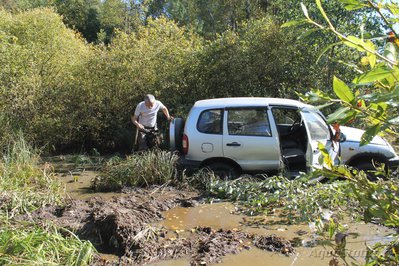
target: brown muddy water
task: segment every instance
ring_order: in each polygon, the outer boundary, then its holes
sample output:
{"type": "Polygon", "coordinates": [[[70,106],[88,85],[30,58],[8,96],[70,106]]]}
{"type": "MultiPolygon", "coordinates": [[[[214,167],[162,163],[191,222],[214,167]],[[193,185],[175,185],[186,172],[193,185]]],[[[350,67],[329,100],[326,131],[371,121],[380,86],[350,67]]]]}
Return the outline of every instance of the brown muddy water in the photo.
{"type": "MultiPolygon", "coordinates": [[[[296,265],[300,266],[315,265],[329,265],[334,256],[333,241],[327,241],[323,243],[316,244],[316,237],[310,229],[308,225],[287,225],[275,223],[278,217],[272,216],[265,216],[251,217],[234,214],[236,210],[235,206],[230,203],[218,203],[214,204],[207,204],[192,208],[185,208],[177,207],[164,212],[165,220],[159,223],[166,228],[182,234],[191,228],[198,226],[209,226],[213,228],[221,228],[241,231],[261,235],[268,235],[273,234],[289,240],[296,245],[295,250],[295,254],[288,256],[273,252],[264,251],[257,248],[248,243],[252,247],[248,250],[245,250],[236,255],[229,255],[225,256],[219,265],[226,266],[253,265],[296,265]]],[[[345,225],[348,235],[346,239],[346,260],[347,264],[363,264],[366,253],[366,245],[372,245],[378,242],[386,242],[391,239],[390,235],[395,231],[384,227],[371,224],[357,223],[349,223],[345,225]]],[[[158,262],[150,265],[153,266],[173,266],[171,265],[185,266],[190,265],[190,259],[183,259],[158,262]]],[[[339,258],[340,265],[344,265],[344,261],[339,258]]]]}
{"type": "MultiPolygon", "coordinates": [[[[101,258],[93,265],[135,265],[168,266],[209,265],[218,262],[221,266],[250,265],[340,265],[363,264],[366,253],[366,245],[389,241],[393,230],[372,224],[356,223],[349,223],[345,225],[348,236],[346,237],[345,260],[338,258],[334,251],[335,241],[320,241],[307,224],[289,225],[280,222],[277,215],[250,217],[238,213],[233,203],[221,202],[210,204],[201,204],[196,199],[196,193],[175,190],[174,188],[157,189],[151,192],[142,190],[133,190],[129,193],[93,193],[90,189],[91,182],[99,172],[94,167],[70,164],[60,161],[53,165],[58,177],[65,185],[67,197],[73,202],[63,210],[61,215],[50,209],[39,214],[69,228],[72,220],[76,227],[71,229],[81,233],[82,238],[99,241],[104,239],[108,232],[101,233],[101,227],[106,227],[104,231],[112,231],[113,235],[107,237],[114,244],[113,248],[102,249],[101,258]],[[275,234],[277,242],[289,240],[295,248],[295,253],[266,251],[255,246],[256,236],[270,236],[275,234]],[[141,252],[134,260],[126,260],[123,252],[132,252],[132,236],[136,237],[144,231],[153,231],[160,230],[157,238],[145,240],[136,247],[141,252]],[[93,232],[100,235],[93,237],[93,232]],[[211,255],[206,256],[207,249],[211,255]],[[337,260],[333,261],[334,256],[337,260]]],[[[282,247],[288,248],[291,244],[282,247]]]]}

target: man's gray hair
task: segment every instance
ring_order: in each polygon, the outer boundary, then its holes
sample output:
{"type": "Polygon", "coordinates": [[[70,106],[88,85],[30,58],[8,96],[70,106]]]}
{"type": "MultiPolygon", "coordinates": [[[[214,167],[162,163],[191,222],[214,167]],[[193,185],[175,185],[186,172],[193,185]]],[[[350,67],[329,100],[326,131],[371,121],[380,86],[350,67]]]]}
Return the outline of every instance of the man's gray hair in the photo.
{"type": "Polygon", "coordinates": [[[151,103],[155,102],[155,96],[151,94],[147,94],[144,99],[145,102],[151,102],[151,103]]]}

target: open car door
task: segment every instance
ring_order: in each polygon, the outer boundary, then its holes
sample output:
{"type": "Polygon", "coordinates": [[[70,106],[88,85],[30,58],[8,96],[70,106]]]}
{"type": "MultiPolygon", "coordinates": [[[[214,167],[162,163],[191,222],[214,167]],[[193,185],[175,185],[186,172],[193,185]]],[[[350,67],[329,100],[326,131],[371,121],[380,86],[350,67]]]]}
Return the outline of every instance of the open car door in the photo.
{"type": "Polygon", "coordinates": [[[323,167],[322,152],[319,148],[319,144],[324,145],[333,163],[337,161],[338,157],[339,147],[339,141],[333,141],[333,133],[330,127],[322,116],[322,115],[314,111],[310,110],[301,110],[301,115],[305,125],[307,133],[308,139],[308,145],[306,153],[307,167],[311,172],[313,168],[319,168],[319,169],[323,167]]]}

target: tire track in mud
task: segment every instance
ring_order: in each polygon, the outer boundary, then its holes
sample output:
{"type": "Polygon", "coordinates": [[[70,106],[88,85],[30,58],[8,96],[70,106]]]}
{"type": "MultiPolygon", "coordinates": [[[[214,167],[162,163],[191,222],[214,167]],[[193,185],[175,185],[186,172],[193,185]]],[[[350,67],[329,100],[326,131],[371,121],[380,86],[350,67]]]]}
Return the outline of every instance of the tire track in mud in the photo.
{"type": "Polygon", "coordinates": [[[207,265],[220,262],[225,255],[238,253],[245,249],[250,249],[252,245],[267,250],[287,254],[291,254],[295,252],[290,242],[275,236],[262,236],[249,234],[241,231],[220,229],[216,230],[210,227],[196,227],[181,235],[158,226],[150,225],[153,223],[164,219],[162,212],[177,206],[192,206],[198,204],[198,193],[179,190],[171,187],[148,189],[130,189],[127,194],[107,200],[97,197],[86,200],[68,200],[64,207],[47,206],[29,215],[21,218],[25,220],[29,219],[39,223],[50,221],[75,233],[79,238],[91,241],[100,252],[118,255],[119,261],[109,261],[98,257],[92,265],[126,265],[137,264],[142,265],[160,260],[173,259],[189,256],[191,265],[207,265]]]}

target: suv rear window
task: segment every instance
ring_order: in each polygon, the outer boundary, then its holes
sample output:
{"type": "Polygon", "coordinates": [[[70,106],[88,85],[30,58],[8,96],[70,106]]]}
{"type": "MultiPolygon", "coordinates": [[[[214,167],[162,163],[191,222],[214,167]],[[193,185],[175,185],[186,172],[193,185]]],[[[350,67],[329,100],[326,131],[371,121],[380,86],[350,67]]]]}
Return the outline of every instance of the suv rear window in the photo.
{"type": "Polygon", "coordinates": [[[197,130],[202,133],[213,134],[222,134],[222,109],[212,109],[210,110],[206,110],[201,113],[198,120],[197,125],[197,130]]]}
{"type": "Polygon", "coordinates": [[[271,136],[270,125],[266,110],[265,108],[256,108],[234,109],[233,108],[228,110],[228,116],[227,120],[228,124],[228,133],[231,135],[261,136],[271,136]]]}

